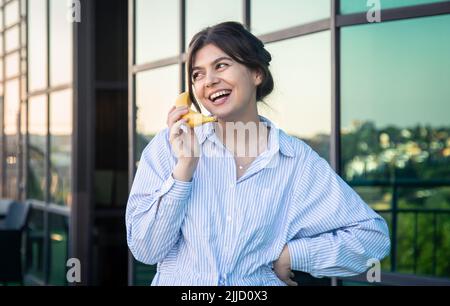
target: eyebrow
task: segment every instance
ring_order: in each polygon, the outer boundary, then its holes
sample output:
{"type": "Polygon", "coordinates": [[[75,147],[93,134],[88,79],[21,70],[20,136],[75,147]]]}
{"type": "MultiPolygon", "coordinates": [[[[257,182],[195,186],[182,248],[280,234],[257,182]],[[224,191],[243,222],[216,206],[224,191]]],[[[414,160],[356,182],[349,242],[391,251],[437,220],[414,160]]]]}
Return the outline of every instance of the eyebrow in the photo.
{"type": "MultiPolygon", "coordinates": [[[[232,61],[232,59],[228,57],[224,56],[222,57],[220,57],[214,60],[211,64],[212,65],[213,65],[223,60],[228,60],[232,61]]],[[[196,66],[192,68],[192,71],[194,71],[202,68],[200,67],[196,66]]]]}

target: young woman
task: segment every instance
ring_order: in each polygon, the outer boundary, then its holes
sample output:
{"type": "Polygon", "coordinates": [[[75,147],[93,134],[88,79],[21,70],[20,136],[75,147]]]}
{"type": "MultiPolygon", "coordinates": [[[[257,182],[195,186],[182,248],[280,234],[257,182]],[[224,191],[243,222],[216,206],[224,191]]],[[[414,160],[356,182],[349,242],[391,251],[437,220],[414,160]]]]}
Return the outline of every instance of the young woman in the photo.
{"type": "Polygon", "coordinates": [[[200,110],[198,102],[217,118],[216,122],[188,129],[182,116],[188,112],[187,107],[171,108],[167,121],[168,127],[156,135],[143,152],[128,201],[126,216],[128,246],[136,259],[147,264],[159,264],[152,285],[298,285],[293,280],[293,270],[304,271],[316,277],[331,276],[349,276],[365,272],[369,259],[383,259],[389,252],[390,244],[388,229],[384,220],[365,204],[359,196],[306,143],[287,134],[268,119],[258,114],[256,103],[271,93],[274,85],[269,68],[271,57],[262,42],[238,23],[226,22],[205,29],[194,36],[189,46],[188,61],[189,88],[194,105],[200,110]]]}

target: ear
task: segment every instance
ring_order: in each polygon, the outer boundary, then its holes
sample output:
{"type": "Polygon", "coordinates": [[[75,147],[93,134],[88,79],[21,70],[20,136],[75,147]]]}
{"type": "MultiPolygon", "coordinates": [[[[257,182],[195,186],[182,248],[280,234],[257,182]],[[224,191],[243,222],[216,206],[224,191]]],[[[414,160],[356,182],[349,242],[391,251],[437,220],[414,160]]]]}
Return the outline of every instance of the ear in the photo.
{"type": "Polygon", "coordinates": [[[255,86],[259,86],[262,83],[263,79],[263,73],[259,70],[255,70],[256,71],[253,71],[252,75],[253,77],[253,81],[255,86]]]}

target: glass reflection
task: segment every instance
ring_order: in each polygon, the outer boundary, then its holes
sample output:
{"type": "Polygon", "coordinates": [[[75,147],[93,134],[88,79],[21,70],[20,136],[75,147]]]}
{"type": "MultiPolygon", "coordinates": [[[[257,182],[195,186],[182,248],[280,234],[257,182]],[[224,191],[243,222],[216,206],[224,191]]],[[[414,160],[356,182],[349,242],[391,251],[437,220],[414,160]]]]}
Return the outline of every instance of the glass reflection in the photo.
{"type": "Polygon", "coordinates": [[[19,48],[19,28],[20,27],[16,26],[11,29],[7,30],[5,33],[5,51],[8,52],[15,50],[19,48]]]}
{"type": "Polygon", "coordinates": [[[186,4],[186,50],[190,41],[195,34],[204,28],[225,21],[232,21],[243,22],[243,5],[241,0],[189,0],[186,4]],[[217,8],[217,13],[211,13],[211,8],[217,8]]]}
{"type": "Polygon", "coordinates": [[[32,1],[28,1],[28,21],[29,25],[28,46],[28,53],[29,69],[28,73],[29,89],[31,91],[47,87],[46,75],[47,65],[47,39],[46,30],[47,18],[45,1],[39,0],[32,1]]]}
{"type": "MultiPolygon", "coordinates": [[[[368,11],[369,9],[373,7],[373,4],[367,6],[368,1],[354,0],[344,0],[340,2],[340,8],[341,14],[348,14],[368,11]]],[[[379,0],[381,5],[381,9],[387,9],[399,7],[411,6],[423,4],[442,2],[447,2],[450,0],[406,0],[408,1],[402,0],[379,0]]]]}
{"type": "Polygon", "coordinates": [[[140,73],[136,77],[136,105],[137,111],[136,118],[136,160],[139,160],[143,149],[148,144],[155,134],[167,127],[166,123],[167,115],[175,100],[179,92],[179,81],[178,79],[179,65],[173,65],[166,67],[152,70],[140,73]]]}
{"type": "Polygon", "coordinates": [[[20,53],[16,52],[12,54],[11,54],[5,58],[6,62],[6,71],[5,69],[6,78],[17,77],[19,73],[19,54],[20,53]]]}
{"type": "Polygon", "coordinates": [[[270,0],[260,0],[252,2],[251,11],[251,29],[254,34],[258,35],[275,31],[285,28],[307,23],[322,19],[329,18],[331,10],[329,0],[304,0],[300,1],[296,0],[285,0],[281,3],[270,0]]]}
{"type": "Polygon", "coordinates": [[[30,214],[29,220],[27,224],[26,247],[26,257],[26,272],[42,280],[44,279],[44,238],[45,234],[44,223],[44,214],[41,210],[31,209],[30,214]]]}
{"type": "Polygon", "coordinates": [[[50,257],[49,281],[50,285],[67,285],[66,276],[66,263],[68,255],[68,218],[64,216],[60,216],[52,214],[50,214],[49,222],[50,257]]]}
{"type": "Polygon", "coordinates": [[[168,57],[175,56],[179,53],[179,1],[175,0],[162,1],[158,0],[136,0],[136,63],[140,64],[157,60],[168,57]]]}
{"type": "Polygon", "coordinates": [[[19,2],[16,0],[15,1],[11,1],[6,5],[4,13],[5,13],[5,27],[8,27],[18,22],[19,20],[19,2]]]}
{"type": "Polygon", "coordinates": [[[391,234],[396,238],[397,257],[391,259],[391,270],[400,272],[445,277],[450,277],[450,265],[447,255],[450,249],[450,187],[450,103],[450,57],[450,15],[411,19],[386,23],[355,26],[343,28],[341,34],[341,107],[342,175],[349,183],[369,190],[379,186],[379,191],[372,206],[391,215],[392,228],[397,230],[391,234]]]}
{"type": "Polygon", "coordinates": [[[272,56],[273,60],[270,67],[273,75],[275,86],[273,93],[266,98],[267,105],[259,103],[259,110],[260,114],[269,118],[288,133],[307,142],[317,152],[329,161],[329,153],[331,122],[331,81],[330,33],[328,31],[307,36],[266,45],[272,56]]]}
{"type": "Polygon", "coordinates": [[[5,102],[4,109],[4,133],[7,135],[16,135],[18,131],[18,125],[17,127],[18,122],[19,108],[19,80],[12,80],[5,83],[5,99],[4,104],[5,102]]]}
{"type": "Polygon", "coordinates": [[[29,140],[28,152],[29,164],[28,163],[27,197],[30,198],[45,201],[46,179],[45,164],[46,148],[47,138],[46,140],[47,130],[47,101],[46,96],[41,96],[37,97],[29,98],[28,124],[29,140]]]}
{"type": "Polygon", "coordinates": [[[72,90],[65,90],[51,94],[50,99],[50,161],[51,165],[50,172],[50,190],[51,202],[63,205],[71,206],[71,176],[72,144],[72,90]]]}
{"type": "Polygon", "coordinates": [[[67,13],[67,4],[65,1],[55,0],[49,0],[50,9],[50,77],[50,86],[72,83],[72,24],[66,19],[67,13]]]}

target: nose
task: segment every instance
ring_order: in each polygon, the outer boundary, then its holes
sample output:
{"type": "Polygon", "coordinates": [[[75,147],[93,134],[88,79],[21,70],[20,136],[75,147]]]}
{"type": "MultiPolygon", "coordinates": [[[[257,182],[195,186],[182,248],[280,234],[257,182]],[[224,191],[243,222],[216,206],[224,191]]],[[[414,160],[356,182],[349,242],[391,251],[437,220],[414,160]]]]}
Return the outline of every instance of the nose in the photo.
{"type": "Polygon", "coordinates": [[[205,86],[209,88],[218,83],[220,82],[215,74],[210,72],[206,75],[206,79],[205,86]]]}

